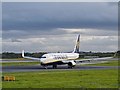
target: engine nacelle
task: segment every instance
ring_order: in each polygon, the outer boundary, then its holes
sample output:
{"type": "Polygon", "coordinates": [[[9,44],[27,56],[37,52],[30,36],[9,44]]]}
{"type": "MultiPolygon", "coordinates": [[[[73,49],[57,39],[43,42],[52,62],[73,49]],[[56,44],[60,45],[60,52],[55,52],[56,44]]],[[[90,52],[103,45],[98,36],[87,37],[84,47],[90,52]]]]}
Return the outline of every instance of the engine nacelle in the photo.
{"type": "Polygon", "coordinates": [[[73,60],[69,62],[68,65],[72,67],[76,65],[76,64],[73,60]]]}

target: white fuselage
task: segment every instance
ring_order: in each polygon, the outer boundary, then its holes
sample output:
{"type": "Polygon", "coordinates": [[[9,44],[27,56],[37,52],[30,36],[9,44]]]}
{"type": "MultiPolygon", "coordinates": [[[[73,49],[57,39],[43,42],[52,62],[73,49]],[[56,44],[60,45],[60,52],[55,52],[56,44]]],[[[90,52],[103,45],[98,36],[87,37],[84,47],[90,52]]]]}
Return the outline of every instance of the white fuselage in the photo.
{"type": "Polygon", "coordinates": [[[68,61],[77,59],[79,56],[79,54],[77,53],[47,53],[49,54],[44,54],[41,58],[40,60],[42,64],[47,64],[61,61],[68,61]]]}

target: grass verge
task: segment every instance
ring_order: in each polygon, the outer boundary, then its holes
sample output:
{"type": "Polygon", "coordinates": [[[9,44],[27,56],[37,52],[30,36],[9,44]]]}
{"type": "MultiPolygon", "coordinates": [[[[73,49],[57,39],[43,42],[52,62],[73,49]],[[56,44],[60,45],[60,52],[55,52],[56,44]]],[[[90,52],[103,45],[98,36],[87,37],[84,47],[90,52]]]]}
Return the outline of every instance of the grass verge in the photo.
{"type": "Polygon", "coordinates": [[[2,84],[3,88],[118,88],[118,70],[116,69],[108,69],[104,70],[75,70],[65,71],[59,70],[61,71],[56,70],[52,71],[48,71],[32,72],[21,72],[7,73],[3,73],[3,75],[11,75],[16,77],[16,81],[3,81],[2,84]]]}

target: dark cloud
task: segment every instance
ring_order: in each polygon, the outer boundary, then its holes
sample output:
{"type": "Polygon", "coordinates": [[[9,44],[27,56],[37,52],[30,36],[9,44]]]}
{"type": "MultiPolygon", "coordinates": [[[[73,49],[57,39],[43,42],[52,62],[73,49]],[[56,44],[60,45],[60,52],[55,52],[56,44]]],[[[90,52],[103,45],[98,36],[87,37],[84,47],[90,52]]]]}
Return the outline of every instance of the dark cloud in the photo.
{"type": "Polygon", "coordinates": [[[21,40],[15,39],[11,39],[11,42],[23,42],[21,40]]]}
{"type": "MultiPolygon", "coordinates": [[[[109,3],[103,2],[89,2],[82,3],[84,2],[76,3],[52,3],[34,2],[36,3],[30,2],[3,2],[2,7],[2,27],[3,51],[11,51],[20,52],[20,50],[25,49],[29,51],[57,51],[55,50],[64,51],[71,51],[72,49],[70,45],[71,45],[71,41],[75,40],[75,37],[72,37],[71,36],[78,33],[86,36],[89,35],[97,36],[97,35],[102,37],[105,36],[117,36],[117,31],[118,27],[117,24],[118,20],[117,15],[118,17],[117,3],[113,3],[113,2],[109,3]],[[70,41],[70,36],[72,39],[70,41]],[[70,35],[69,37],[66,35],[70,35]]],[[[101,39],[97,38],[97,39],[89,41],[86,40],[82,42],[83,44],[81,48],[86,51],[90,50],[103,51],[113,51],[117,48],[117,44],[113,45],[113,43],[117,42],[117,40],[115,41],[110,40],[110,38],[106,39],[101,39]],[[98,47],[99,45],[100,49],[98,47]]]]}
{"type": "Polygon", "coordinates": [[[117,8],[117,4],[116,4],[113,6],[110,5],[104,2],[105,3],[92,3],[94,2],[86,3],[40,3],[27,3],[29,2],[25,3],[3,3],[3,7],[2,5],[3,11],[3,30],[50,30],[56,28],[88,28],[107,29],[116,29],[117,25],[117,17],[116,12],[117,14],[116,6],[117,8]]]}

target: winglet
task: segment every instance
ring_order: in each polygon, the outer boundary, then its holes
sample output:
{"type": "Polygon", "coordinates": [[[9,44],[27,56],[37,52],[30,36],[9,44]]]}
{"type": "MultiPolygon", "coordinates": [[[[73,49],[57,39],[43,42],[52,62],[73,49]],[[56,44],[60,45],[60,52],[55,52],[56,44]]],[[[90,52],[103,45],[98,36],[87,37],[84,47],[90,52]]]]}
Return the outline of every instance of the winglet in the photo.
{"type": "Polygon", "coordinates": [[[22,50],[22,56],[24,59],[24,50],[22,50]]]}

